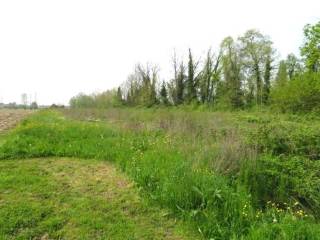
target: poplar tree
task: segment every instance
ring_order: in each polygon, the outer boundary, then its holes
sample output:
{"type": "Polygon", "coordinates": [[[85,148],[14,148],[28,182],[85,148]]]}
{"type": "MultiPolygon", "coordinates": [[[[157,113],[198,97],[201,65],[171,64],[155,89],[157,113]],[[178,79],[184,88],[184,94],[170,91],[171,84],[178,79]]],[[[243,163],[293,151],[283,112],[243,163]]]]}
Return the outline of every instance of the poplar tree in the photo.
{"type": "Polygon", "coordinates": [[[269,55],[266,60],[265,67],[264,78],[263,95],[263,103],[266,104],[268,103],[269,99],[271,84],[270,82],[271,78],[271,73],[272,69],[271,62],[271,58],[269,55]]]}
{"type": "Polygon", "coordinates": [[[276,82],[277,86],[282,87],[280,86],[285,86],[287,84],[288,80],[287,66],[284,60],[282,60],[281,62],[280,60],[278,71],[276,77],[276,82]]]}
{"type": "Polygon", "coordinates": [[[222,53],[222,62],[223,74],[226,87],[226,93],[232,107],[237,108],[241,107],[243,104],[242,94],[243,95],[241,87],[242,87],[241,72],[241,64],[239,56],[239,52],[235,43],[232,37],[228,37],[223,40],[221,45],[222,53]]]}
{"type": "Polygon", "coordinates": [[[189,103],[197,99],[196,91],[196,87],[195,74],[196,66],[193,59],[190,47],[189,49],[188,67],[187,85],[187,99],[186,99],[189,103]]]}

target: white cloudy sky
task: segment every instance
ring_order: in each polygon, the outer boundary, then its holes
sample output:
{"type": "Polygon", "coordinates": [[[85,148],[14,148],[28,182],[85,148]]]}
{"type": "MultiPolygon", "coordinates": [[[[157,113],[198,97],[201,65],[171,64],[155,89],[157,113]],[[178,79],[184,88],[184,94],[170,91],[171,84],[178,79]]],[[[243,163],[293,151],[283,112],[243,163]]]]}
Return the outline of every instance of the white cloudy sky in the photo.
{"type": "Polygon", "coordinates": [[[115,87],[125,80],[137,62],[152,62],[160,65],[162,78],[170,75],[170,61],[174,48],[180,54],[185,53],[190,46],[196,55],[200,56],[210,47],[216,48],[224,37],[230,35],[236,37],[251,28],[258,28],[264,33],[270,35],[280,55],[284,57],[291,52],[297,53],[302,40],[302,28],[307,23],[314,23],[320,20],[320,0],[160,0],[85,0],[0,0],[0,101],[8,102],[13,101],[20,102],[21,93],[36,94],[39,104],[67,103],[72,96],[80,92],[90,93],[115,87]]]}

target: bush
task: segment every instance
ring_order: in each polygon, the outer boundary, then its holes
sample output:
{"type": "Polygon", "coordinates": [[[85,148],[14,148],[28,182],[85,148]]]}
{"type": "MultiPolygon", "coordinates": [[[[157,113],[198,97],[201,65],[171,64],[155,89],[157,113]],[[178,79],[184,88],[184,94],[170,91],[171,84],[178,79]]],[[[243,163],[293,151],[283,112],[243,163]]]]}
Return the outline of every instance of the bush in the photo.
{"type": "Polygon", "coordinates": [[[320,219],[320,175],[315,173],[314,169],[320,169],[320,161],[314,161],[306,158],[294,156],[290,157],[286,156],[280,157],[276,157],[269,155],[260,156],[255,163],[247,164],[242,168],[241,181],[251,193],[253,198],[257,205],[266,207],[268,202],[273,202],[278,204],[283,207],[296,205],[304,209],[316,217],[320,219]]]}
{"type": "Polygon", "coordinates": [[[312,125],[302,123],[292,122],[277,120],[278,121],[266,122],[258,127],[256,131],[254,131],[250,134],[249,141],[251,145],[257,147],[260,152],[265,153],[270,153],[276,156],[281,155],[297,155],[316,160],[316,159],[320,159],[320,126],[316,122],[312,125]]]}
{"type": "Polygon", "coordinates": [[[305,73],[298,76],[294,79],[290,81],[284,86],[276,86],[272,92],[271,97],[273,105],[278,108],[284,112],[320,112],[320,73],[305,73]]]}

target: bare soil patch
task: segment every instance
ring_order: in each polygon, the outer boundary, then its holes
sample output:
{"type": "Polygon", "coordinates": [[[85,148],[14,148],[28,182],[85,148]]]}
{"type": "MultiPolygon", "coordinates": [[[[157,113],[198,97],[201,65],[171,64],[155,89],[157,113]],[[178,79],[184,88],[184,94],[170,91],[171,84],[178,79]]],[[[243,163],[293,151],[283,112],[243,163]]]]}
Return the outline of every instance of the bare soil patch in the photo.
{"type": "Polygon", "coordinates": [[[23,119],[30,114],[34,112],[35,111],[27,110],[18,109],[20,110],[2,109],[0,109],[0,133],[5,131],[13,127],[23,119]]]}

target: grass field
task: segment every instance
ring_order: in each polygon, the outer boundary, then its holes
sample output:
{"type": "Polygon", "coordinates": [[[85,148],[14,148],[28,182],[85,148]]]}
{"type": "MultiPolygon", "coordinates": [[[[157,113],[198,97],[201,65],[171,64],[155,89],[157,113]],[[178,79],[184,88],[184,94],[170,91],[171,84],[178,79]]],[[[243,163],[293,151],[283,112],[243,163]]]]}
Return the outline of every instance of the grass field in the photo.
{"type": "Polygon", "coordinates": [[[320,120],[314,116],[276,115],[265,112],[238,112],[232,113],[204,112],[176,109],[112,109],[108,110],[86,110],[44,111],[32,115],[4,137],[4,141],[0,148],[0,194],[2,207],[0,217],[3,239],[28,239],[32,238],[65,239],[253,239],[320,239],[320,174],[320,120]],[[112,192],[111,197],[106,197],[107,191],[112,192]],[[28,207],[23,199],[30,199],[28,207]]]}
{"type": "Polygon", "coordinates": [[[164,211],[149,205],[139,197],[138,191],[132,182],[108,163],[99,161],[61,158],[36,159],[1,161],[0,166],[1,170],[0,177],[0,239],[137,239],[193,239],[180,232],[179,225],[164,211]]]}

